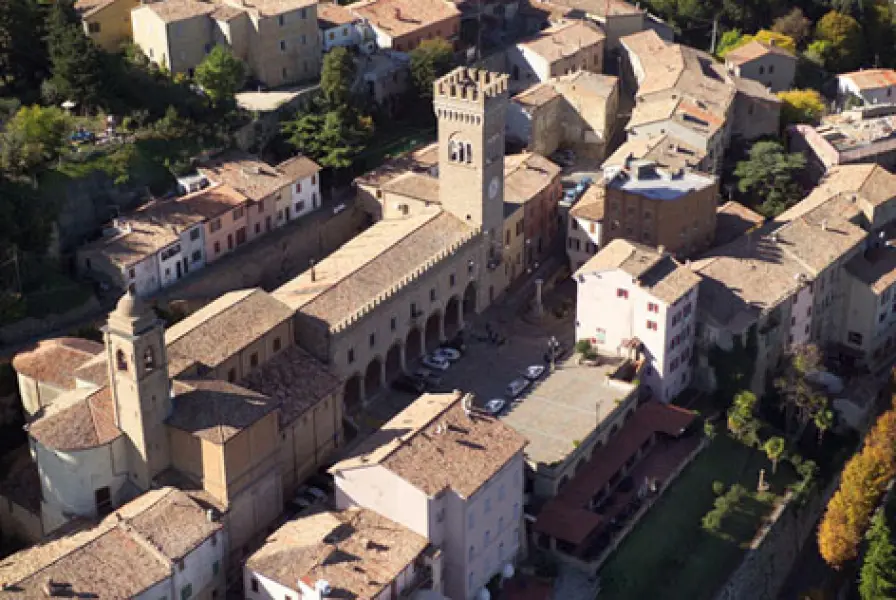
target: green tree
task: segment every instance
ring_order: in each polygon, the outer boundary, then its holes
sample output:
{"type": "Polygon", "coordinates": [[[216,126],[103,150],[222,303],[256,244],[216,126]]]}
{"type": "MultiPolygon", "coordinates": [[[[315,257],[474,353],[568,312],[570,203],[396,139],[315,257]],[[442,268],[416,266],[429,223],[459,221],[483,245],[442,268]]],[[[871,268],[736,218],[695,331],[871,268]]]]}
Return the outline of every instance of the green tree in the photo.
{"type": "Polygon", "coordinates": [[[723,32],[716,47],[716,55],[723,58],[728,52],[742,44],[742,32],[738,29],[734,29],[723,32]]]}
{"type": "Polygon", "coordinates": [[[802,123],[817,124],[825,113],[825,106],[823,98],[817,90],[807,89],[803,90],[795,89],[781,92],[777,94],[782,103],[781,108],[781,121],[783,127],[793,124],[802,123]]]}
{"type": "Polygon", "coordinates": [[[37,101],[41,82],[48,72],[48,57],[44,41],[44,8],[33,0],[3,0],[0,4],[0,96],[13,96],[26,103],[37,101]]]}
{"type": "Polygon", "coordinates": [[[769,30],[762,29],[751,35],[742,35],[735,39],[726,40],[723,34],[722,41],[725,46],[722,50],[718,50],[717,54],[722,57],[732,50],[755,40],[769,45],[774,44],[791,53],[796,53],[796,42],[790,37],[781,33],[769,30]]]}
{"type": "Polygon", "coordinates": [[[69,0],[58,0],[49,11],[46,40],[52,76],[49,81],[56,95],[52,100],[64,99],[79,102],[83,108],[96,108],[101,100],[103,64],[101,52],[85,34],[76,14],[72,20],[73,9],[69,0]]]}
{"type": "Polygon", "coordinates": [[[798,201],[802,195],[800,187],[795,180],[795,175],[805,167],[806,159],[801,153],[786,153],[783,147],[778,141],[758,141],[750,149],[748,159],[737,163],[734,173],[738,180],[738,189],[750,197],[750,203],[766,216],[771,217],[776,216],[798,201]]]}
{"type": "Polygon", "coordinates": [[[873,2],[865,9],[861,19],[865,45],[865,63],[882,67],[893,67],[896,63],[896,54],[893,50],[896,39],[894,32],[894,24],[889,3],[883,2],[873,2]]]}
{"type": "Polygon", "coordinates": [[[818,439],[819,445],[823,440],[824,434],[832,428],[834,423],[834,414],[832,410],[828,409],[822,409],[815,414],[813,418],[814,423],[818,432],[818,439]]]}
{"type": "Polygon", "coordinates": [[[63,110],[53,107],[45,108],[35,105],[19,109],[6,125],[0,137],[0,167],[12,174],[23,174],[59,156],[67,144],[66,137],[71,129],[71,120],[63,110]]]}
{"type": "Polygon", "coordinates": [[[354,159],[363,149],[373,131],[372,119],[360,116],[349,107],[320,114],[314,113],[304,113],[297,115],[295,119],[284,123],[283,130],[287,136],[288,142],[300,152],[318,161],[322,166],[338,169],[349,167],[354,159]]]}
{"type": "Polygon", "coordinates": [[[356,67],[350,51],[343,47],[335,47],[324,56],[320,80],[321,95],[328,110],[339,110],[351,105],[352,91],[356,75],[356,67]]]}
{"type": "Polygon", "coordinates": [[[863,42],[862,26],[852,16],[835,11],[830,11],[821,18],[816,25],[816,36],[818,40],[822,40],[831,43],[826,60],[826,67],[839,72],[851,70],[858,67],[862,56],[863,42]]]}
{"type": "Polygon", "coordinates": [[[727,426],[732,435],[746,444],[753,445],[758,441],[758,434],[759,424],[754,414],[757,398],[753,393],[747,390],[743,390],[735,396],[729,409],[727,415],[727,426]]]}
{"type": "Polygon", "coordinates": [[[768,439],[763,445],[763,449],[769,459],[772,463],[772,473],[776,472],[778,462],[783,454],[785,447],[785,442],[783,438],[777,436],[768,439]]]}
{"type": "Polygon", "coordinates": [[[242,86],[245,81],[247,73],[245,64],[238,58],[234,56],[229,48],[217,44],[195,69],[195,80],[203,89],[213,104],[220,105],[232,102],[236,93],[242,86]]]}
{"type": "Polygon", "coordinates": [[[794,7],[790,12],[774,20],[771,30],[786,35],[791,38],[799,48],[808,40],[811,35],[812,29],[812,22],[805,15],[799,7],[794,7]]]}
{"type": "Polygon", "coordinates": [[[774,380],[773,384],[783,400],[783,407],[788,416],[788,426],[795,421],[799,428],[792,433],[798,437],[809,422],[815,419],[818,414],[828,409],[828,404],[826,396],[818,390],[816,385],[809,380],[809,376],[821,369],[821,357],[818,348],[811,344],[794,345],[782,359],[783,366],[778,377],[774,380]]]}
{"type": "Polygon", "coordinates": [[[870,528],[866,536],[868,544],[860,572],[859,583],[859,593],[862,600],[896,600],[896,554],[891,538],[891,533],[885,519],[884,510],[879,510],[872,519],[870,528]]]}
{"type": "Polygon", "coordinates": [[[428,101],[432,99],[433,93],[433,82],[440,77],[450,71],[454,64],[453,48],[447,41],[441,38],[436,38],[424,41],[410,53],[410,69],[412,78],[417,94],[421,100],[428,101]]]}

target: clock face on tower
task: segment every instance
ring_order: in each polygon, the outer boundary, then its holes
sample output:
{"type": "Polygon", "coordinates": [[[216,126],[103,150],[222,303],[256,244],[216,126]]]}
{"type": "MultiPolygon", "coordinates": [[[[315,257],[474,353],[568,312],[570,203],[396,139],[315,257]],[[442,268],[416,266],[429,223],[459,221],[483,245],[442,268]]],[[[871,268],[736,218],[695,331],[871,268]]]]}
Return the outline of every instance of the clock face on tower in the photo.
{"type": "Polygon", "coordinates": [[[499,181],[497,175],[491,179],[489,184],[488,193],[490,199],[495,199],[498,193],[499,189],[499,181]]]}

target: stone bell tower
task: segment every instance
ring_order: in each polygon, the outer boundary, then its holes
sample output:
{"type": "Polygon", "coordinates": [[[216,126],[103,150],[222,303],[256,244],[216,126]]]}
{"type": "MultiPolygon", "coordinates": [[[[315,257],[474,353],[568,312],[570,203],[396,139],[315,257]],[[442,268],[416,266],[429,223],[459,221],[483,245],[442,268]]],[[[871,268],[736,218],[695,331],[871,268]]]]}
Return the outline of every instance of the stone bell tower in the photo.
{"type": "Polygon", "coordinates": [[[165,421],[171,412],[171,400],[163,322],[155,314],[153,310],[128,291],[122,298],[109,317],[104,333],[109,372],[109,384],[113,396],[116,424],[129,440],[127,461],[128,477],[141,490],[149,489],[153,478],[171,464],[167,429],[165,421]]]}
{"type": "Polygon", "coordinates": [[[503,222],[503,207],[505,119],[508,102],[508,75],[460,67],[434,82],[434,108],[438,123],[439,165],[439,191],[441,206],[465,222],[481,228],[490,240],[501,241],[503,222]]]}

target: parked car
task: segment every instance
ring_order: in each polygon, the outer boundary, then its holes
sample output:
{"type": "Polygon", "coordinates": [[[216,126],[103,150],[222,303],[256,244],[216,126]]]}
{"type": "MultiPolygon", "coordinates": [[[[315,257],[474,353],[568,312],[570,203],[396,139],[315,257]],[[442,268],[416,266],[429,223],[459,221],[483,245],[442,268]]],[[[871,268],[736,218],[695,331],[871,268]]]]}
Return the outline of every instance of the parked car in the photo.
{"type": "Polygon", "coordinates": [[[426,389],[426,382],[416,377],[404,374],[402,374],[392,382],[393,389],[400,391],[419,394],[424,392],[426,389]]]}
{"type": "Polygon", "coordinates": [[[519,377],[510,382],[505,389],[505,395],[511,399],[515,399],[530,386],[530,382],[527,378],[519,377]]]}
{"type": "Polygon", "coordinates": [[[441,371],[445,371],[450,367],[450,362],[444,358],[433,354],[429,354],[423,357],[421,362],[425,367],[441,371]]]}
{"type": "Polygon", "coordinates": [[[313,486],[309,486],[306,493],[315,498],[318,502],[322,502],[326,500],[328,496],[326,492],[318,488],[313,486]]]}
{"type": "Polygon", "coordinates": [[[529,381],[535,381],[539,379],[545,372],[545,366],[541,365],[531,365],[524,370],[521,374],[529,381]]]}
{"type": "Polygon", "coordinates": [[[418,368],[412,376],[415,379],[423,382],[425,387],[435,387],[441,385],[442,381],[441,377],[430,370],[425,368],[418,368]]]}
{"type": "Polygon", "coordinates": [[[444,343],[442,347],[454,349],[462,354],[466,350],[466,346],[464,341],[463,334],[459,332],[450,340],[444,343]]]}
{"type": "Polygon", "coordinates": [[[322,490],[328,494],[332,494],[334,487],[334,483],[333,476],[327,472],[322,473],[318,472],[307,479],[307,484],[316,488],[322,490]]]}
{"type": "Polygon", "coordinates": [[[439,348],[433,352],[433,356],[443,358],[449,362],[455,362],[461,358],[461,352],[453,348],[443,346],[439,348]]]}
{"type": "Polygon", "coordinates": [[[484,407],[486,412],[492,415],[497,415],[503,410],[506,405],[506,400],[497,398],[496,399],[492,399],[485,403],[484,407]]]}

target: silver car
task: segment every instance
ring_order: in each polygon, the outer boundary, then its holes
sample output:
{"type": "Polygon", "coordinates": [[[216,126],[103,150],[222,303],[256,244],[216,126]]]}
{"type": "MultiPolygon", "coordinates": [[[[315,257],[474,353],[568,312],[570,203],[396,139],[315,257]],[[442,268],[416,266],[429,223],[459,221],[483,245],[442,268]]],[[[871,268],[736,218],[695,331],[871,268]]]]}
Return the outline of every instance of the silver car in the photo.
{"type": "Polygon", "coordinates": [[[530,381],[522,377],[519,377],[510,382],[505,389],[505,394],[508,398],[513,399],[517,398],[524,391],[529,387],[530,381]]]}

